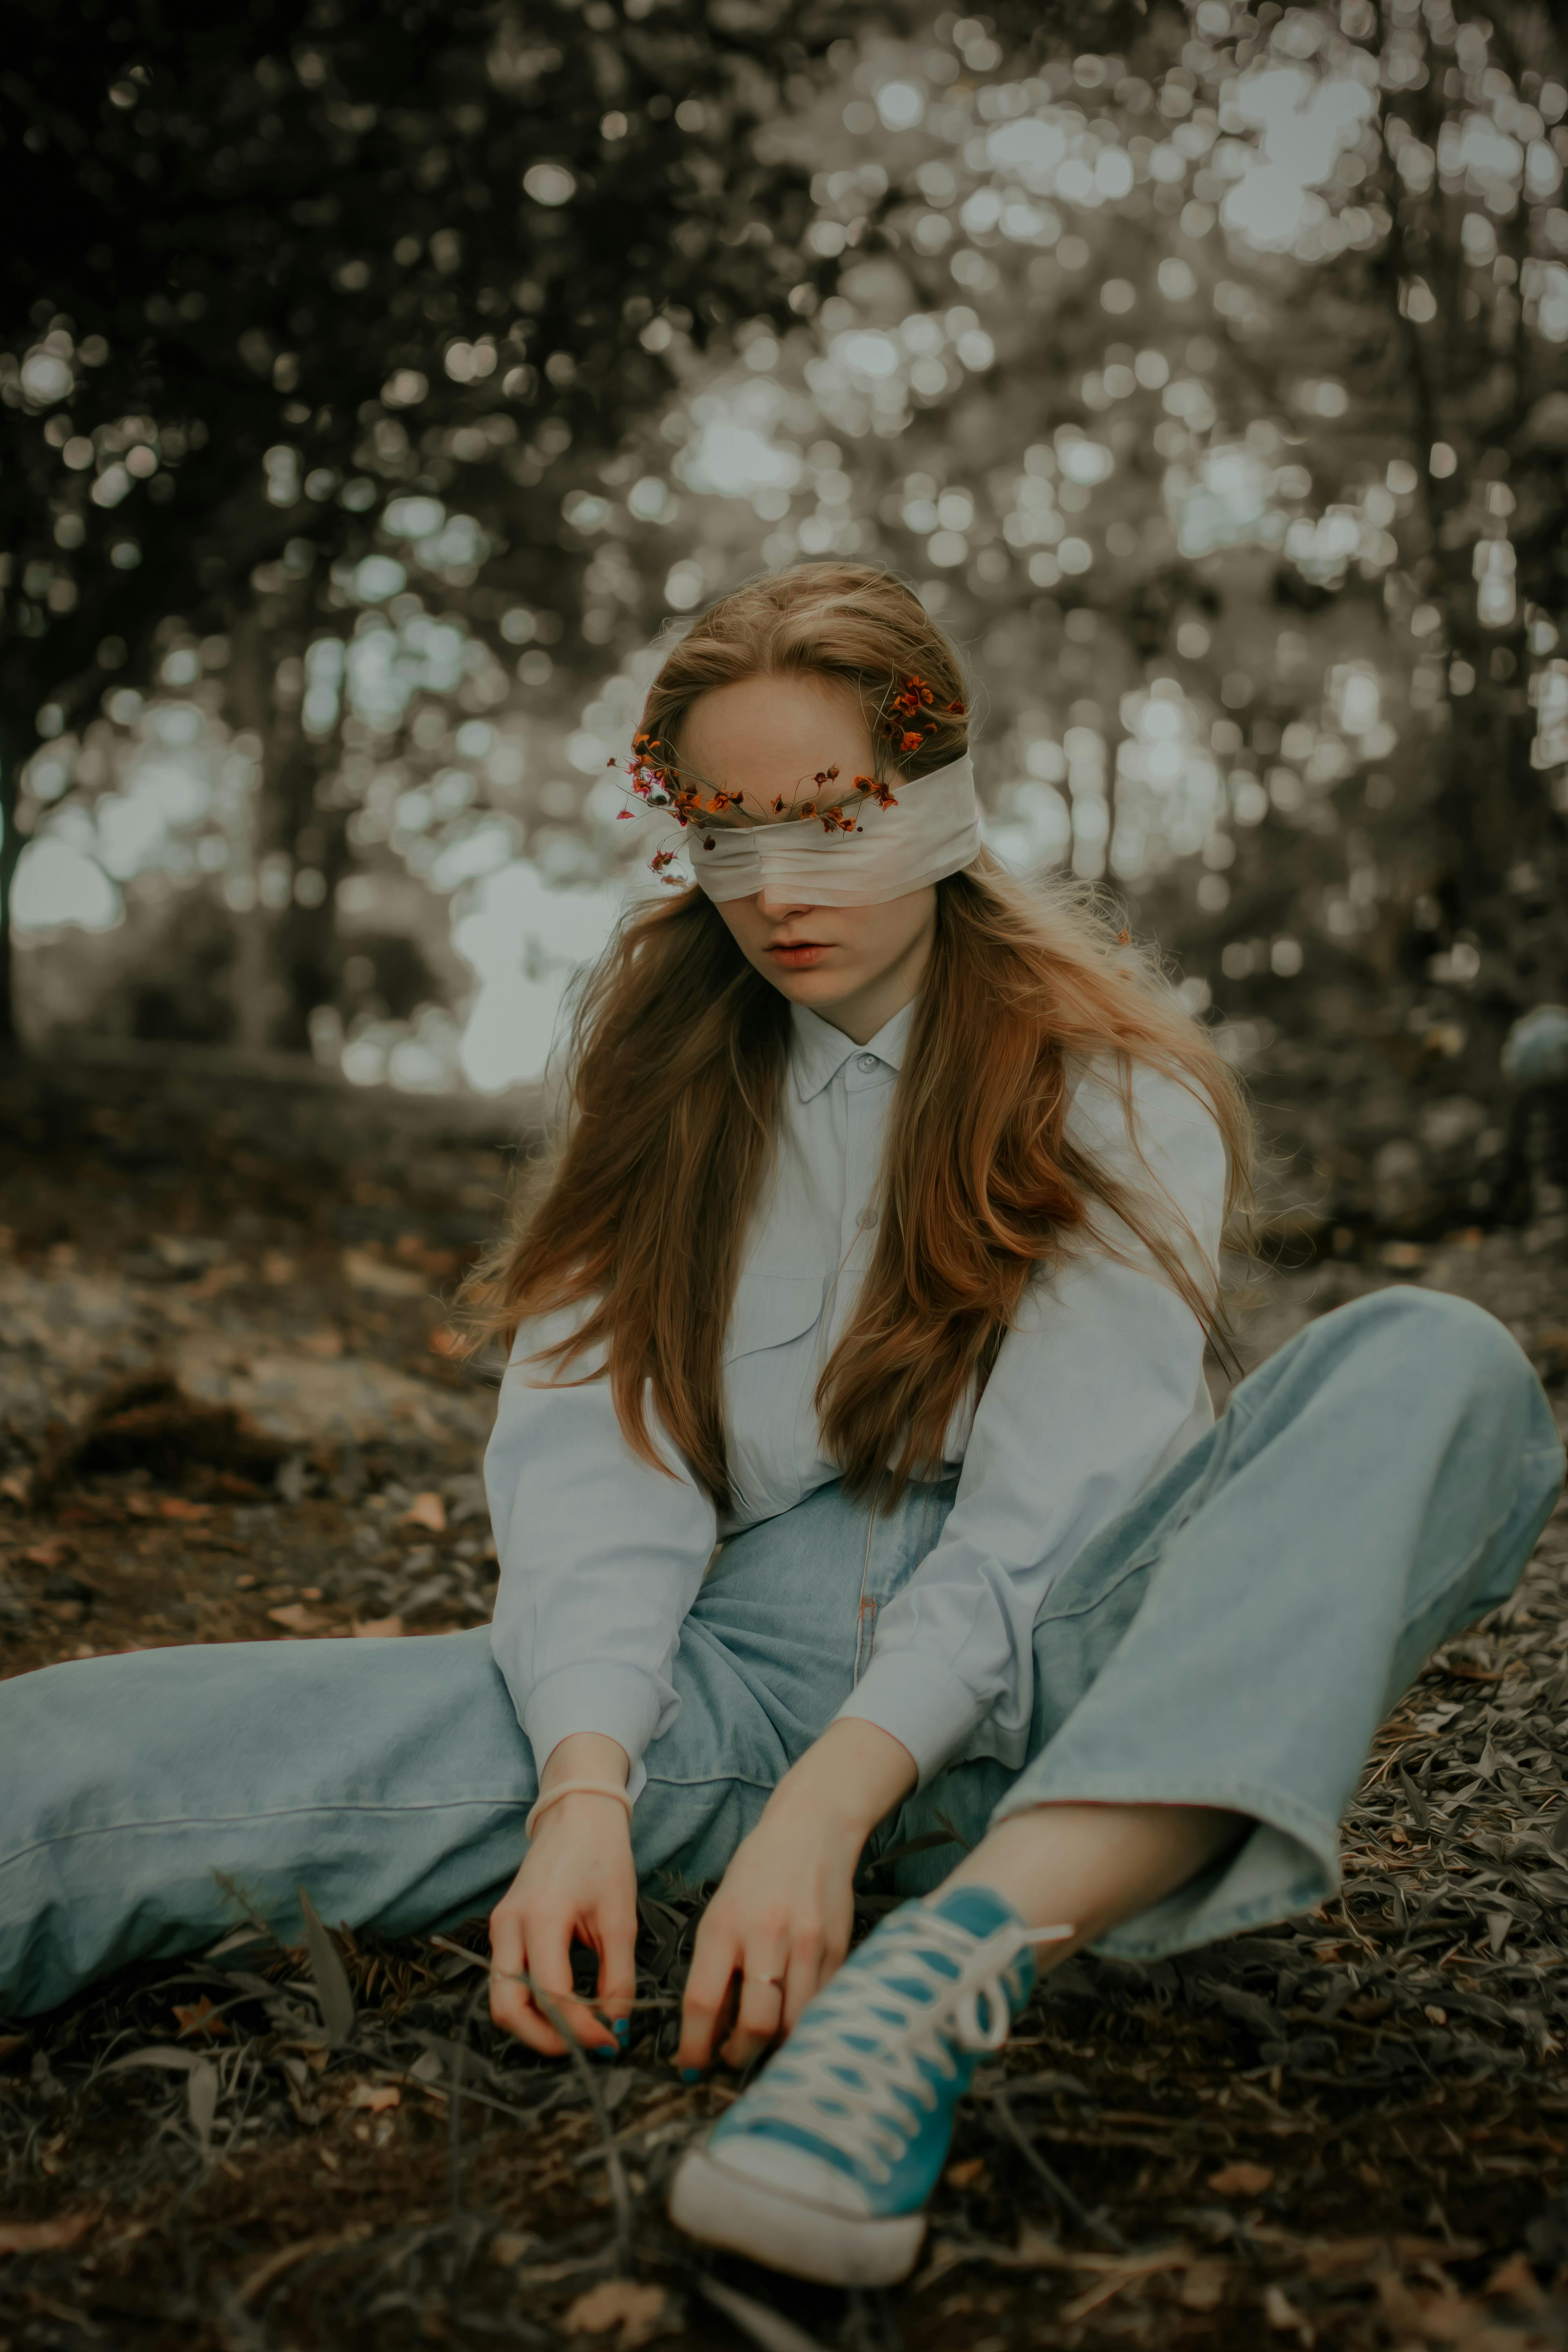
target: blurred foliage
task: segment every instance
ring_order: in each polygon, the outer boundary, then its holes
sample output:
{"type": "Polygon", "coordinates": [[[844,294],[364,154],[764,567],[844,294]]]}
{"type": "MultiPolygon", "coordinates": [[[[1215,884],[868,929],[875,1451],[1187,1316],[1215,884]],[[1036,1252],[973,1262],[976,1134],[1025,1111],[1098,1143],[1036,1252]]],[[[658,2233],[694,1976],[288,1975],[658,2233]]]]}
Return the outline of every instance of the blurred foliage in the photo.
{"type": "MultiPolygon", "coordinates": [[[[464,589],[469,623],[491,627],[518,603],[571,614],[574,542],[561,543],[562,494],[670,385],[672,352],[704,342],[741,313],[784,314],[809,203],[798,168],[749,162],[751,132],[783,102],[780,82],[824,45],[809,5],[645,0],[480,9],[387,0],[265,0],[245,12],[89,0],[69,13],[26,0],[10,17],[1,152],[9,235],[0,262],[9,330],[0,357],[5,437],[0,524],[7,576],[0,642],[0,768],[5,782],[0,913],[20,847],[15,779],[36,741],[70,728],[118,672],[144,681],[156,650],[245,631],[268,653],[321,613],[393,597],[414,570],[464,589]],[[415,527],[436,497],[456,510],[430,533],[415,527]]],[[[311,816],[314,764],[286,729],[267,760],[272,845],[289,856],[311,816]]],[[[308,892],[284,964],[323,960],[308,892]]],[[[282,1021],[331,977],[289,972],[282,1021]]],[[[330,892],[342,866],[328,822],[320,870],[330,892]]],[[[271,668],[250,690],[266,718],[271,668]]]]}
{"type": "MultiPolygon", "coordinates": [[[[1327,1173],[1384,1219],[1420,1222],[1439,1160],[1444,1213],[1494,1197],[1498,1040],[1521,1010],[1563,992],[1568,33],[1542,5],[1000,6],[987,16],[560,9],[541,65],[505,18],[446,16],[424,50],[404,16],[386,51],[356,47],[375,10],[269,45],[289,70],[197,45],[246,201],[193,215],[189,178],[160,234],[180,257],[222,245],[195,291],[223,311],[210,327],[209,407],[236,420],[230,446],[77,428],[155,404],[132,389],[133,327],[91,309],[62,245],[68,327],[38,311],[0,385],[22,436],[6,494],[16,502],[8,709],[32,709],[63,679],[46,726],[61,731],[35,757],[23,816],[111,865],[166,766],[158,731],[192,708],[216,766],[188,869],[223,875],[241,941],[232,988],[254,1034],[266,986],[280,989],[267,1034],[299,1036],[378,1075],[398,1038],[430,1084],[459,1065],[452,1008],[479,980],[463,1066],[489,1083],[535,1067],[566,968],[611,919],[619,878],[646,857],[604,763],[625,749],[660,626],[760,566],[850,551],[894,563],[971,651],[986,706],[981,778],[998,848],[1022,867],[1062,859],[1108,881],[1180,956],[1190,1002],[1241,1063],[1317,1096],[1306,1136],[1327,1173]],[[265,121],[290,131],[342,209],[296,225],[300,206],[265,121]],[[248,892],[296,937],[282,971],[246,975],[248,892]],[[430,996],[399,993],[389,943],[416,936],[430,996]],[[116,531],[133,517],[142,562],[115,572],[116,531]]],[[[143,104],[103,102],[125,154],[123,208],[148,256],[143,104]]],[[[170,385],[207,350],[212,310],[186,323],[169,291],[148,345],[170,385]]]]}
{"type": "MultiPolygon", "coordinates": [[[[1216,1009],[1226,1048],[1293,1094],[1328,1190],[1394,1223],[1489,1209],[1507,1146],[1497,1047],[1508,1022],[1568,985],[1563,910],[1568,667],[1563,653],[1568,337],[1568,31],[1543,8],[1235,7],[1153,12],[1126,51],[1058,55],[1037,15],[941,21],[926,37],[867,37],[848,81],[790,127],[819,208],[807,242],[844,273],[804,339],[742,326],[741,362],[689,397],[670,491],[703,491],[664,593],[689,607],[752,565],[829,551],[879,555],[906,572],[973,654],[988,710],[981,762],[996,845],[1024,866],[1061,857],[1113,885],[1182,961],[1189,1003],[1216,1009]],[[737,520],[742,491],[765,532],[737,520]]],[[[657,483],[597,524],[634,543],[657,483]]]]}

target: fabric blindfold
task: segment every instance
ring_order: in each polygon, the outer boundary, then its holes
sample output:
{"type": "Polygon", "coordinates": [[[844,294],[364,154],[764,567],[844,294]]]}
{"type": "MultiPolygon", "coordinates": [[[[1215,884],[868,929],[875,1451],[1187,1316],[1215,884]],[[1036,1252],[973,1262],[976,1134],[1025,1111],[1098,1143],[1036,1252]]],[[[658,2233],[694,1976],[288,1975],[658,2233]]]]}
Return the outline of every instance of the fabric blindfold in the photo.
{"type": "Polygon", "coordinates": [[[763,824],[691,826],[685,841],[694,880],[715,903],[756,894],[765,888],[807,904],[835,906],[877,905],[910,893],[969,866],[981,847],[972,761],[967,755],[913,782],[894,784],[892,804],[883,807],[868,793],[850,805],[858,821],[854,832],[826,831],[817,820],[787,819],[763,824]]]}

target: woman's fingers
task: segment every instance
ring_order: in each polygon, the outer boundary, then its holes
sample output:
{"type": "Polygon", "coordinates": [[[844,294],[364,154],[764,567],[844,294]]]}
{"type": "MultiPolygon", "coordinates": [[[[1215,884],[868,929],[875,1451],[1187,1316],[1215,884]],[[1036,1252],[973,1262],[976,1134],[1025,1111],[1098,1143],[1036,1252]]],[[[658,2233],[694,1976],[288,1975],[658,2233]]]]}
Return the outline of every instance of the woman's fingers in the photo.
{"type": "Polygon", "coordinates": [[[830,1955],[824,1933],[816,1930],[796,1935],[791,1945],[784,1993],[782,2028],[785,2032],[792,2031],[805,2009],[834,1971],[837,1961],[830,1955]]]}
{"type": "Polygon", "coordinates": [[[523,1977],[526,1937],[521,1912],[503,1903],[492,1913],[489,1923],[491,1947],[489,2004],[492,2021],[545,2054],[559,2054],[560,2042],[531,2004],[523,1977]]]}
{"type": "Polygon", "coordinates": [[[532,1998],[527,1979],[532,1961],[531,1925],[520,1910],[502,1907],[491,1916],[490,2012],[494,2021],[543,2056],[563,2055],[565,2044],[532,1998]]]}
{"type": "Polygon", "coordinates": [[[682,2032],[676,2063],[682,2073],[705,2071],[711,2065],[721,2015],[727,2004],[731,1979],[742,1962],[738,1938],[710,1909],[701,1923],[682,2002],[682,2032]]]}
{"type": "Polygon", "coordinates": [[[574,1995],[570,1956],[571,1926],[563,1915],[547,1916],[533,1926],[528,1947],[528,1968],[534,2007],[557,2032],[556,2050],[564,2049],[563,2035],[568,2035],[583,2049],[617,2047],[615,2037],[588,2004],[574,1995]]]}
{"type": "MultiPolygon", "coordinates": [[[[571,1929],[564,1917],[530,1913],[502,1906],[491,1916],[490,2013],[495,2022],[542,2054],[560,2057],[567,2048],[556,2021],[584,2047],[618,2047],[617,2038],[573,1991],[570,1955],[571,1929]]],[[[618,1960],[617,1996],[623,2010],[630,2011],[636,1980],[629,1981],[633,1937],[622,1932],[625,1958],[618,1960]]]]}
{"type": "Polygon", "coordinates": [[[721,2053],[726,2063],[738,2068],[744,2065],[777,2037],[784,2017],[786,1959],[784,1952],[764,1949],[746,1957],[735,2023],[721,2053]]]}
{"type": "Polygon", "coordinates": [[[597,1995],[599,2022],[607,2024],[617,2047],[625,2048],[630,2040],[632,2013],[636,2000],[636,1957],[637,1915],[635,1907],[601,1917],[601,1939],[597,1995]]]}

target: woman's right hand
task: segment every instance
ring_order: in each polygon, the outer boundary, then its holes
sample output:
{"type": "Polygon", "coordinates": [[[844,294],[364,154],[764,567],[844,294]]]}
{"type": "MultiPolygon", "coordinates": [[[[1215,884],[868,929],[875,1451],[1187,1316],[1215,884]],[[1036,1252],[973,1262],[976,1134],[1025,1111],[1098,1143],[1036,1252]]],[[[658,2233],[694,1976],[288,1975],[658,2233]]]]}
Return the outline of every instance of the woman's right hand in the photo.
{"type": "MultiPolygon", "coordinates": [[[[518,1874],[490,1916],[492,2020],[543,2055],[563,2056],[567,2046],[524,1979],[530,1977],[583,2048],[621,2048],[612,2021],[627,2018],[636,1992],[637,1884],[626,1811],[615,1798],[581,1793],[562,1798],[542,1815],[518,1874]],[[595,2006],[573,1996],[570,1952],[574,1940],[591,1946],[600,1958],[595,2006]]],[[[551,1752],[542,1776],[542,1795],[566,1780],[624,1786],[630,1768],[627,1756],[615,1740],[586,1732],[568,1737],[551,1752]]]]}

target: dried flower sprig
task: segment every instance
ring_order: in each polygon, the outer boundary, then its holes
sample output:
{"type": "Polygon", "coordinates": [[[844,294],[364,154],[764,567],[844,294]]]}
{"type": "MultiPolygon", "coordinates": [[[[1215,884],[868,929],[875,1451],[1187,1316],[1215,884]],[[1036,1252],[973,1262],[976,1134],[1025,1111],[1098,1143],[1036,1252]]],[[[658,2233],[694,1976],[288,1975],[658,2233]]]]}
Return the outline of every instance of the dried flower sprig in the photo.
{"type": "MultiPolygon", "coordinates": [[[[879,731],[901,757],[920,751],[929,737],[938,731],[942,719],[925,715],[936,709],[936,696],[927,681],[916,675],[905,678],[902,689],[885,705],[879,719],[879,731]]],[[[942,715],[962,718],[967,715],[965,704],[956,699],[947,705],[942,715]]]]}
{"type": "MultiPolygon", "coordinates": [[[[744,794],[683,775],[672,749],[645,730],[634,737],[632,755],[626,766],[632,793],[648,808],[668,813],[683,829],[698,820],[737,808],[746,822],[765,822],[744,805],[744,794]]],[[[941,726],[941,718],[924,715],[937,707],[931,688],[917,676],[910,676],[878,712],[877,730],[899,758],[917,752],[941,726]]],[[[796,803],[776,795],[771,805],[772,815],[784,821],[819,822],[826,834],[853,834],[861,830],[853,803],[822,801],[837,781],[841,771],[835,765],[816,772],[807,782],[816,788],[816,795],[796,803]]],[[[899,804],[886,780],[858,774],[851,779],[851,791],[869,796],[884,811],[899,804]]],[[[661,851],[649,859],[650,870],[661,880],[679,887],[678,878],[666,870],[674,861],[674,851],[661,851]]],[[[965,717],[965,705],[956,700],[946,706],[944,716],[965,717]]],[[[617,813],[621,820],[637,814],[628,807],[617,813]]],[[[710,833],[702,838],[705,849],[715,845],[710,833]]]]}

